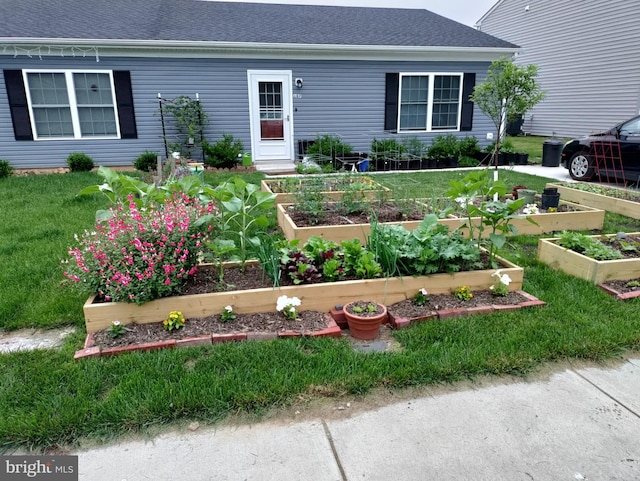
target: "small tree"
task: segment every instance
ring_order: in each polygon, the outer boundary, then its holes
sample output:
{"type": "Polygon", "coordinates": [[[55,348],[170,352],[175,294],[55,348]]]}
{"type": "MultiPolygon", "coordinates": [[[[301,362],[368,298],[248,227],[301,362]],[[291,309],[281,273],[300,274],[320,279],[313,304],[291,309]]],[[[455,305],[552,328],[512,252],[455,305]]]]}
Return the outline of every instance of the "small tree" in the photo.
{"type": "Polygon", "coordinates": [[[497,131],[497,135],[492,156],[492,160],[497,168],[497,155],[500,149],[502,127],[507,122],[514,121],[545,98],[545,94],[540,88],[536,81],[538,68],[534,65],[518,66],[511,60],[504,57],[491,63],[487,76],[484,81],[475,86],[471,99],[493,122],[497,131]]]}

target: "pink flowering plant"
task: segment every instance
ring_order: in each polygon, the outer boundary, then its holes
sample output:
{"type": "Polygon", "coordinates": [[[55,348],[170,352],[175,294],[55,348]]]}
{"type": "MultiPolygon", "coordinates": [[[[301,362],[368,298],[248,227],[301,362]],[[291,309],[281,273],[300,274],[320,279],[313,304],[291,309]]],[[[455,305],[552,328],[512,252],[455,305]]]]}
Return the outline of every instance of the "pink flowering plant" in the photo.
{"type": "Polygon", "coordinates": [[[109,217],[96,223],[95,230],[76,237],[77,244],[68,249],[70,259],[62,261],[66,268],[64,276],[80,284],[89,291],[97,293],[107,301],[121,301],[139,304],[159,298],[176,294],[187,278],[195,273],[202,243],[211,227],[196,227],[195,222],[204,215],[214,214],[216,210],[213,204],[203,205],[197,200],[179,192],[160,204],[152,204],[146,207],[138,207],[133,196],[129,195],[127,203],[117,203],[111,208],[109,217]]]}

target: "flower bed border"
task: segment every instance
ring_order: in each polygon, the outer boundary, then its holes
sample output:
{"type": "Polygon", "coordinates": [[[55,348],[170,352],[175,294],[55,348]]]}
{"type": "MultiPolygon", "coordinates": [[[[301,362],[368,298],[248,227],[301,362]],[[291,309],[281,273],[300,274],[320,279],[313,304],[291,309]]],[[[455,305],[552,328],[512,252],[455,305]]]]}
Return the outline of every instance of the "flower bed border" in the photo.
{"type": "MultiPolygon", "coordinates": [[[[636,219],[640,219],[640,203],[623,199],[612,197],[602,194],[584,191],[555,183],[549,183],[545,186],[556,188],[561,195],[561,199],[565,199],[570,201],[611,212],[619,214],[636,219]]],[[[607,187],[612,189],[615,187],[607,187]]]]}
{"type": "MultiPolygon", "coordinates": [[[[622,259],[599,261],[588,257],[576,252],[557,245],[559,238],[542,238],[538,240],[537,259],[554,269],[562,271],[575,277],[589,281],[595,284],[600,284],[609,280],[628,280],[640,277],[640,259],[622,259]]],[[[595,238],[612,237],[617,234],[588,236],[595,238]]],[[[638,231],[627,235],[640,236],[638,231]]]]}
{"type": "Polygon", "coordinates": [[[156,342],[106,348],[101,348],[95,344],[93,333],[87,333],[83,349],[76,351],[74,361],[85,358],[104,357],[119,355],[127,352],[148,351],[162,349],[168,349],[185,347],[204,346],[228,342],[270,340],[284,338],[309,336],[314,337],[331,337],[338,338],[342,336],[341,329],[333,319],[327,314],[327,327],[323,330],[304,332],[291,330],[278,332],[250,332],[202,335],[190,338],[167,340],[156,342]]]}
{"type": "Polygon", "coordinates": [[[389,322],[394,329],[402,329],[419,322],[423,322],[440,320],[440,321],[451,318],[467,316],[478,314],[490,314],[494,312],[515,310],[527,307],[541,307],[546,306],[546,302],[540,300],[534,296],[521,290],[514,291],[529,300],[514,304],[497,304],[467,308],[455,308],[451,309],[435,310],[433,315],[428,315],[412,318],[398,317],[394,315],[392,310],[389,310],[389,322]]]}
{"type": "Polygon", "coordinates": [[[601,283],[597,284],[597,286],[606,293],[614,297],[618,300],[626,300],[638,297],[640,297],[640,290],[626,292],[624,293],[618,291],[601,283]]]}
{"type": "MultiPolygon", "coordinates": [[[[162,321],[170,311],[179,310],[188,318],[198,318],[219,313],[228,305],[232,305],[235,313],[251,313],[274,311],[278,296],[299,297],[305,310],[328,312],[335,304],[344,304],[366,293],[368,298],[386,305],[394,303],[414,295],[419,289],[424,288],[435,294],[446,293],[462,285],[467,285],[473,290],[483,290],[495,283],[494,273],[496,269],[485,269],[414,277],[408,276],[346,281],[233,291],[169,297],[159,299],[140,305],[116,302],[110,303],[94,303],[95,296],[91,296],[83,306],[87,333],[108,328],[114,320],[118,320],[124,325],[134,322],[141,324],[162,321]]],[[[498,258],[502,271],[510,276],[513,290],[521,289],[522,285],[524,269],[504,259],[498,258]]]]}

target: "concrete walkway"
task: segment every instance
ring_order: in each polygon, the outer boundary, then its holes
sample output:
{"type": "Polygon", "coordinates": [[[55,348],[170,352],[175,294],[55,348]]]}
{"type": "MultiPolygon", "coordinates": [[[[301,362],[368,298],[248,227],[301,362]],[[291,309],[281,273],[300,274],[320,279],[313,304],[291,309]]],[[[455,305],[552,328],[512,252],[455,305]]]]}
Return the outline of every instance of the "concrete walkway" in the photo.
{"type": "Polygon", "coordinates": [[[338,413],[303,421],[266,422],[248,426],[212,428],[200,428],[195,432],[166,433],[150,441],[134,441],[79,452],[80,481],[153,481],[266,480],[281,481],[430,480],[517,481],[640,480],[640,359],[633,358],[611,368],[588,367],[557,372],[545,380],[532,382],[512,382],[462,390],[434,388],[433,393],[369,411],[351,413],[348,406],[338,413]]]}

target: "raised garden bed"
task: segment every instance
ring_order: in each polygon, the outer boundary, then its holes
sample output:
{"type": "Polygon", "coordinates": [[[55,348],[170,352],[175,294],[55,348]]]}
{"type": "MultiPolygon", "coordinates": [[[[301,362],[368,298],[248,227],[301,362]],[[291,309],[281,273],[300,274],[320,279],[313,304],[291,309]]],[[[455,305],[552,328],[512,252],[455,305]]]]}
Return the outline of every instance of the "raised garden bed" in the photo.
{"type": "MultiPolygon", "coordinates": [[[[340,242],[344,240],[358,239],[365,244],[371,231],[370,224],[369,212],[360,211],[347,215],[340,212],[338,203],[327,203],[327,220],[317,225],[309,225],[308,218],[300,226],[291,216],[305,216],[304,212],[293,213],[292,209],[296,204],[282,203],[277,206],[277,220],[286,240],[300,239],[303,243],[313,236],[319,236],[331,241],[340,242]]],[[[424,218],[425,206],[414,201],[408,201],[414,205],[414,209],[404,209],[390,201],[381,206],[376,206],[375,210],[380,224],[397,224],[402,225],[409,230],[415,229],[424,218]],[[396,218],[402,220],[390,221],[385,219],[396,218]]]]}
{"type": "MultiPolygon", "coordinates": [[[[516,218],[510,222],[517,230],[517,235],[537,235],[564,230],[599,230],[603,228],[605,211],[597,208],[561,200],[557,210],[553,212],[542,210],[535,214],[522,214],[530,218],[535,224],[524,218],[516,218]]],[[[448,220],[441,222],[446,224],[452,229],[456,229],[466,222],[467,218],[456,218],[450,215],[448,220]],[[453,218],[455,222],[447,222],[453,218]]],[[[536,198],[536,205],[540,207],[540,197],[539,194],[536,198]]],[[[477,218],[472,218],[475,225],[479,223],[477,218]]],[[[469,230],[462,227],[462,232],[469,230]]],[[[487,229],[485,236],[490,235],[487,229]]]]}
{"type": "MultiPolygon", "coordinates": [[[[516,227],[518,234],[525,235],[538,235],[563,230],[585,230],[602,229],[604,221],[605,212],[598,209],[565,201],[561,201],[558,212],[543,212],[528,215],[536,224],[531,223],[525,218],[512,219],[511,224],[516,227]]],[[[341,224],[333,224],[326,222],[315,226],[299,225],[292,217],[290,208],[295,204],[284,203],[277,206],[277,215],[278,223],[286,239],[300,239],[303,243],[310,237],[316,235],[338,242],[351,239],[358,238],[361,242],[365,242],[370,233],[370,224],[367,219],[361,222],[350,220],[348,216],[337,215],[341,224]]],[[[417,203],[422,207],[417,210],[418,215],[411,219],[380,223],[387,224],[400,224],[409,230],[413,230],[420,224],[425,212],[429,211],[428,200],[424,199],[417,203]]],[[[446,225],[452,230],[460,228],[463,232],[469,231],[464,226],[468,219],[451,216],[437,221],[446,225]]],[[[478,219],[472,218],[473,223],[477,225],[478,219]]],[[[483,236],[489,236],[488,228],[483,236]]]]}
{"type": "MultiPolygon", "coordinates": [[[[562,199],[626,216],[636,219],[640,219],[640,194],[623,189],[599,186],[595,184],[585,184],[585,188],[590,190],[583,190],[563,184],[549,183],[546,187],[554,187],[558,189],[562,199]],[[600,193],[591,191],[597,189],[600,193]]],[[[573,185],[583,185],[581,184],[570,184],[573,185]]]]}
{"type": "MultiPolygon", "coordinates": [[[[598,284],[613,280],[630,280],[640,277],[640,257],[626,257],[622,259],[600,261],[563,247],[557,244],[559,238],[548,238],[538,240],[537,259],[555,269],[560,270],[570,275],[598,284]]],[[[595,238],[614,238],[615,234],[603,236],[588,236],[595,238]]],[[[640,239],[640,233],[630,233],[626,235],[640,239]]]]}
{"type": "Polygon", "coordinates": [[[365,198],[373,199],[382,192],[390,192],[390,189],[374,181],[370,177],[359,175],[342,175],[340,176],[312,177],[291,177],[280,179],[265,179],[261,181],[261,190],[265,192],[276,194],[276,204],[295,202],[298,194],[305,186],[305,184],[313,184],[320,182],[323,184],[319,193],[329,200],[341,200],[345,192],[345,187],[351,185],[357,185],[365,198]]]}
{"type": "MultiPolygon", "coordinates": [[[[96,296],[91,296],[83,306],[87,333],[92,333],[109,327],[114,320],[118,320],[124,325],[135,323],[142,324],[162,321],[170,311],[181,311],[186,318],[201,318],[221,313],[225,306],[231,305],[237,314],[267,312],[274,311],[278,297],[285,294],[289,297],[298,297],[302,302],[301,309],[324,312],[329,312],[331,308],[337,304],[345,304],[366,294],[367,299],[388,305],[408,298],[423,287],[433,294],[448,293],[457,287],[464,285],[473,290],[486,290],[495,282],[494,269],[479,270],[414,277],[395,277],[287,286],[276,288],[265,288],[203,293],[162,298],[140,305],[116,302],[96,302],[96,296]]],[[[513,279],[509,289],[518,290],[522,287],[523,269],[503,259],[498,258],[504,272],[513,279]]]]}

